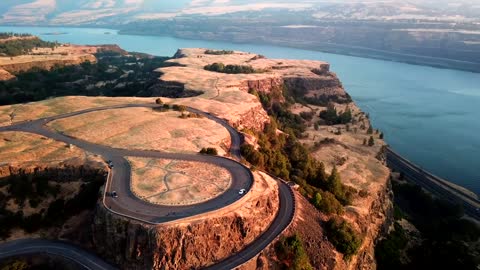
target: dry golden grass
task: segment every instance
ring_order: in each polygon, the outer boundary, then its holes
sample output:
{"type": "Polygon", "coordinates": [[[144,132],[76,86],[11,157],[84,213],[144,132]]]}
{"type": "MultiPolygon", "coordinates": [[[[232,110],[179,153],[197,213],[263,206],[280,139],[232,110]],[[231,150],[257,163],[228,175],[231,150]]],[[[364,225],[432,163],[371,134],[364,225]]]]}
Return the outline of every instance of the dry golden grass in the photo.
{"type": "Polygon", "coordinates": [[[136,196],[154,204],[169,205],[188,205],[200,203],[216,197],[220,195],[228,189],[232,180],[231,176],[227,170],[210,164],[195,162],[190,162],[173,160],[138,158],[129,158],[132,168],[132,180],[131,187],[132,191],[136,196]]]}
{"type": "Polygon", "coordinates": [[[37,135],[23,132],[0,132],[0,160],[2,164],[10,164],[14,163],[18,164],[27,163],[39,163],[60,162],[74,158],[84,158],[87,154],[81,149],[70,145],[37,135]]]}
{"type": "Polygon", "coordinates": [[[81,110],[115,105],[128,104],[153,103],[155,98],[116,97],[118,98],[99,97],[68,96],[70,97],[61,97],[42,101],[23,104],[0,106],[0,126],[10,125],[10,124],[28,120],[34,120],[40,118],[54,116],[81,110]]]}
{"type": "Polygon", "coordinates": [[[65,46],[60,46],[53,49],[49,48],[39,48],[32,50],[32,52],[28,54],[10,57],[0,57],[0,66],[6,65],[30,63],[51,61],[68,62],[82,62],[87,60],[91,62],[96,62],[96,58],[93,54],[97,52],[97,47],[82,46],[68,45],[63,45],[65,46]]]}
{"type": "Polygon", "coordinates": [[[198,152],[205,147],[216,147],[220,155],[227,154],[223,149],[230,145],[230,137],[228,132],[223,126],[206,118],[197,118],[179,119],[180,113],[175,111],[161,112],[156,112],[149,108],[124,108],[90,113],[51,122],[47,125],[56,130],[77,138],[100,144],[118,148],[148,150],[159,150],[169,152],[198,152]]]}
{"type": "Polygon", "coordinates": [[[12,57],[0,57],[0,66],[12,65],[21,64],[29,64],[33,65],[37,62],[41,63],[50,61],[63,62],[72,62],[77,61],[82,62],[86,61],[95,62],[96,58],[92,55],[88,54],[72,55],[48,54],[42,55],[24,55],[12,57]]]}
{"type": "MultiPolygon", "coordinates": [[[[302,60],[289,60],[267,59],[259,57],[255,54],[240,52],[235,52],[234,54],[218,55],[213,55],[205,54],[205,49],[182,49],[181,52],[185,57],[169,60],[169,62],[179,64],[180,66],[165,67],[158,70],[162,73],[160,80],[168,82],[175,82],[184,84],[186,89],[191,90],[202,91],[205,93],[199,97],[183,99],[176,102],[212,113],[226,119],[231,123],[237,123],[241,117],[250,111],[257,109],[257,111],[261,109],[261,105],[259,101],[255,96],[248,94],[248,81],[260,81],[279,80],[283,77],[293,76],[318,77],[311,70],[326,65],[326,62],[302,60]],[[206,71],[203,67],[216,62],[221,62],[225,64],[242,65],[249,65],[256,69],[263,70],[266,72],[250,74],[228,74],[206,71]]],[[[263,116],[268,122],[268,116],[263,116]]]]}

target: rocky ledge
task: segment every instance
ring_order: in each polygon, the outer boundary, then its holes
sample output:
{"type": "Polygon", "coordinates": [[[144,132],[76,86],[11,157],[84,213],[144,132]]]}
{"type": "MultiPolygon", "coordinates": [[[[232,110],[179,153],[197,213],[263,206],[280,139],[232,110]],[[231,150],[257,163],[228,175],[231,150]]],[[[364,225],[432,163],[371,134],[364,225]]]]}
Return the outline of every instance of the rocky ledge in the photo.
{"type": "Polygon", "coordinates": [[[251,191],[240,200],[235,203],[217,211],[174,222],[157,225],[150,225],[127,219],[111,213],[100,205],[97,209],[93,225],[93,236],[96,250],[105,258],[109,258],[114,264],[118,265],[123,269],[196,269],[211,265],[224,259],[244,248],[269,227],[278,210],[278,187],[276,181],[263,174],[255,173],[255,182],[251,191]]]}

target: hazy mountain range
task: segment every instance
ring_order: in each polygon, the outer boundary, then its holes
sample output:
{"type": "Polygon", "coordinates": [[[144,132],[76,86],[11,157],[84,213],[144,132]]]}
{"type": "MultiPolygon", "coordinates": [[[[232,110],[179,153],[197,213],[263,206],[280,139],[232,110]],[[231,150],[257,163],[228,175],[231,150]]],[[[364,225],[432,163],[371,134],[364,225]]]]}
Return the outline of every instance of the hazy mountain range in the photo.
{"type": "Polygon", "coordinates": [[[252,13],[275,10],[287,13],[302,11],[303,16],[320,20],[354,19],[359,20],[415,20],[465,22],[480,22],[480,0],[463,0],[449,1],[445,0],[395,1],[347,0],[318,1],[314,0],[285,0],[275,1],[263,0],[257,1],[245,0],[96,0],[1,0],[0,4],[0,24],[30,25],[116,25],[145,20],[161,20],[179,17],[200,16],[214,16],[235,13],[252,13]]]}

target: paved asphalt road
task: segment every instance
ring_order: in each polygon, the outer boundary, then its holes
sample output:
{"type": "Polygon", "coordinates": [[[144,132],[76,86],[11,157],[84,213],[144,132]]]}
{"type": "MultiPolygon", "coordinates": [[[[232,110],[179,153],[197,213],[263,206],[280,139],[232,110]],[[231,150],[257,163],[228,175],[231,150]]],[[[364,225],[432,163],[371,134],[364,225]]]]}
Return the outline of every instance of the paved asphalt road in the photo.
{"type": "Polygon", "coordinates": [[[108,264],[98,257],[88,252],[73,245],[64,242],[36,239],[26,239],[24,240],[18,240],[0,244],[0,261],[13,256],[17,256],[37,254],[43,254],[54,255],[68,259],[79,264],[79,268],[87,269],[110,270],[117,269],[108,264]]]}
{"type": "Polygon", "coordinates": [[[427,172],[399,155],[389,148],[387,148],[387,163],[389,167],[403,173],[406,179],[411,181],[437,196],[445,199],[451,202],[463,205],[466,214],[480,221],[480,201],[472,195],[451,187],[444,183],[445,180],[443,180],[427,172]]]}
{"type": "MultiPolygon", "coordinates": [[[[5,127],[0,127],[0,131],[20,131],[38,134],[55,140],[74,145],[87,151],[101,156],[106,160],[111,160],[114,165],[111,179],[107,183],[106,191],[116,191],[119,196],[118,198],[104,197],[105,206],[114,213],[151,224],[158,224],[204,213],[222,208],[241,198],[237,191],[241,189],[250,190],[253,183],[253,176],[248,168],[233,160],[221,157],[196,154],[167,153],[155,151],[129,150],[113,148],[84,141],[48,129],[45,125],[52,121],[92,112],[121,108],[144,107],[152,108],[158,106],[154,104],[128,104],[123,105],[89,109],[57,116],[19,123],[5,127]],[[232,176],[232,184],[229,190],[216,198],[203,203],[187,206],[160,206],[146,202],[136,197],[130,190],[130,176],[131,170],[130,165],[125,157],[145,157],[192,161],[204,162],[220,166],[228,170],[232,176]]],[[[294,199],[290,187],[280,182],[280,208],[272,225],[261,236],[245,249],[221,262],[219,262],[210,269],[230,269],[247,261],[256,255],[275,239],[290,223],[293,218],[294,210],[294,199]]],[[[203,112],[189,108],[189,111],[201,114],[225,127],[229,131],[231,138],[231,146],[230,153],[233,158],[240,160],[240,146],[242,142],[242,138],[239,133],[224,120],[203,112]]],[[[35,240],[27,240],[13,244],[17,251],[32,244],[36,244],[35,240]]],[[[52,253],[66,247],[57,246],[58,242],[49,242],[48,247],[53,247],[52,253]]],[[[77,261],[77,257],[72,258],[81,264],[82,260],[77,261]]],[[[90,269],[105,269],[94,267],[90,269]]]]}

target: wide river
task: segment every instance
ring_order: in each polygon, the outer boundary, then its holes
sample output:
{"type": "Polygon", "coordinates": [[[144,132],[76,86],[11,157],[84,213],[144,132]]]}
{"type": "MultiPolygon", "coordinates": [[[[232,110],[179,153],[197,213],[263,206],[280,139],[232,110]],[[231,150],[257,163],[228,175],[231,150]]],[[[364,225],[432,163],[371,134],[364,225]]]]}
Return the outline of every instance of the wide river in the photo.
{"type": "Polygon", "coordinates": [[[362,110],[370,113],[374,126],[385,132],[386,140],[397,152],[431,172],[480,194],[480,74],[362,58],[324,53],[313,51],[271,46],[181,39],[169,37],[118,35],[116,31],[107,29],[19,27],[0,27],[0,32],[19,32],[35,34],[46,40],[82,44],[117,44],[126,50],[148,53],[161,56],[172,56],[178,48],[197,47],[219,49],[231,49],[259,53],[271,58],[310,59],[331,62],[332,70],[338,74],[345,87],[362,110]]]}

